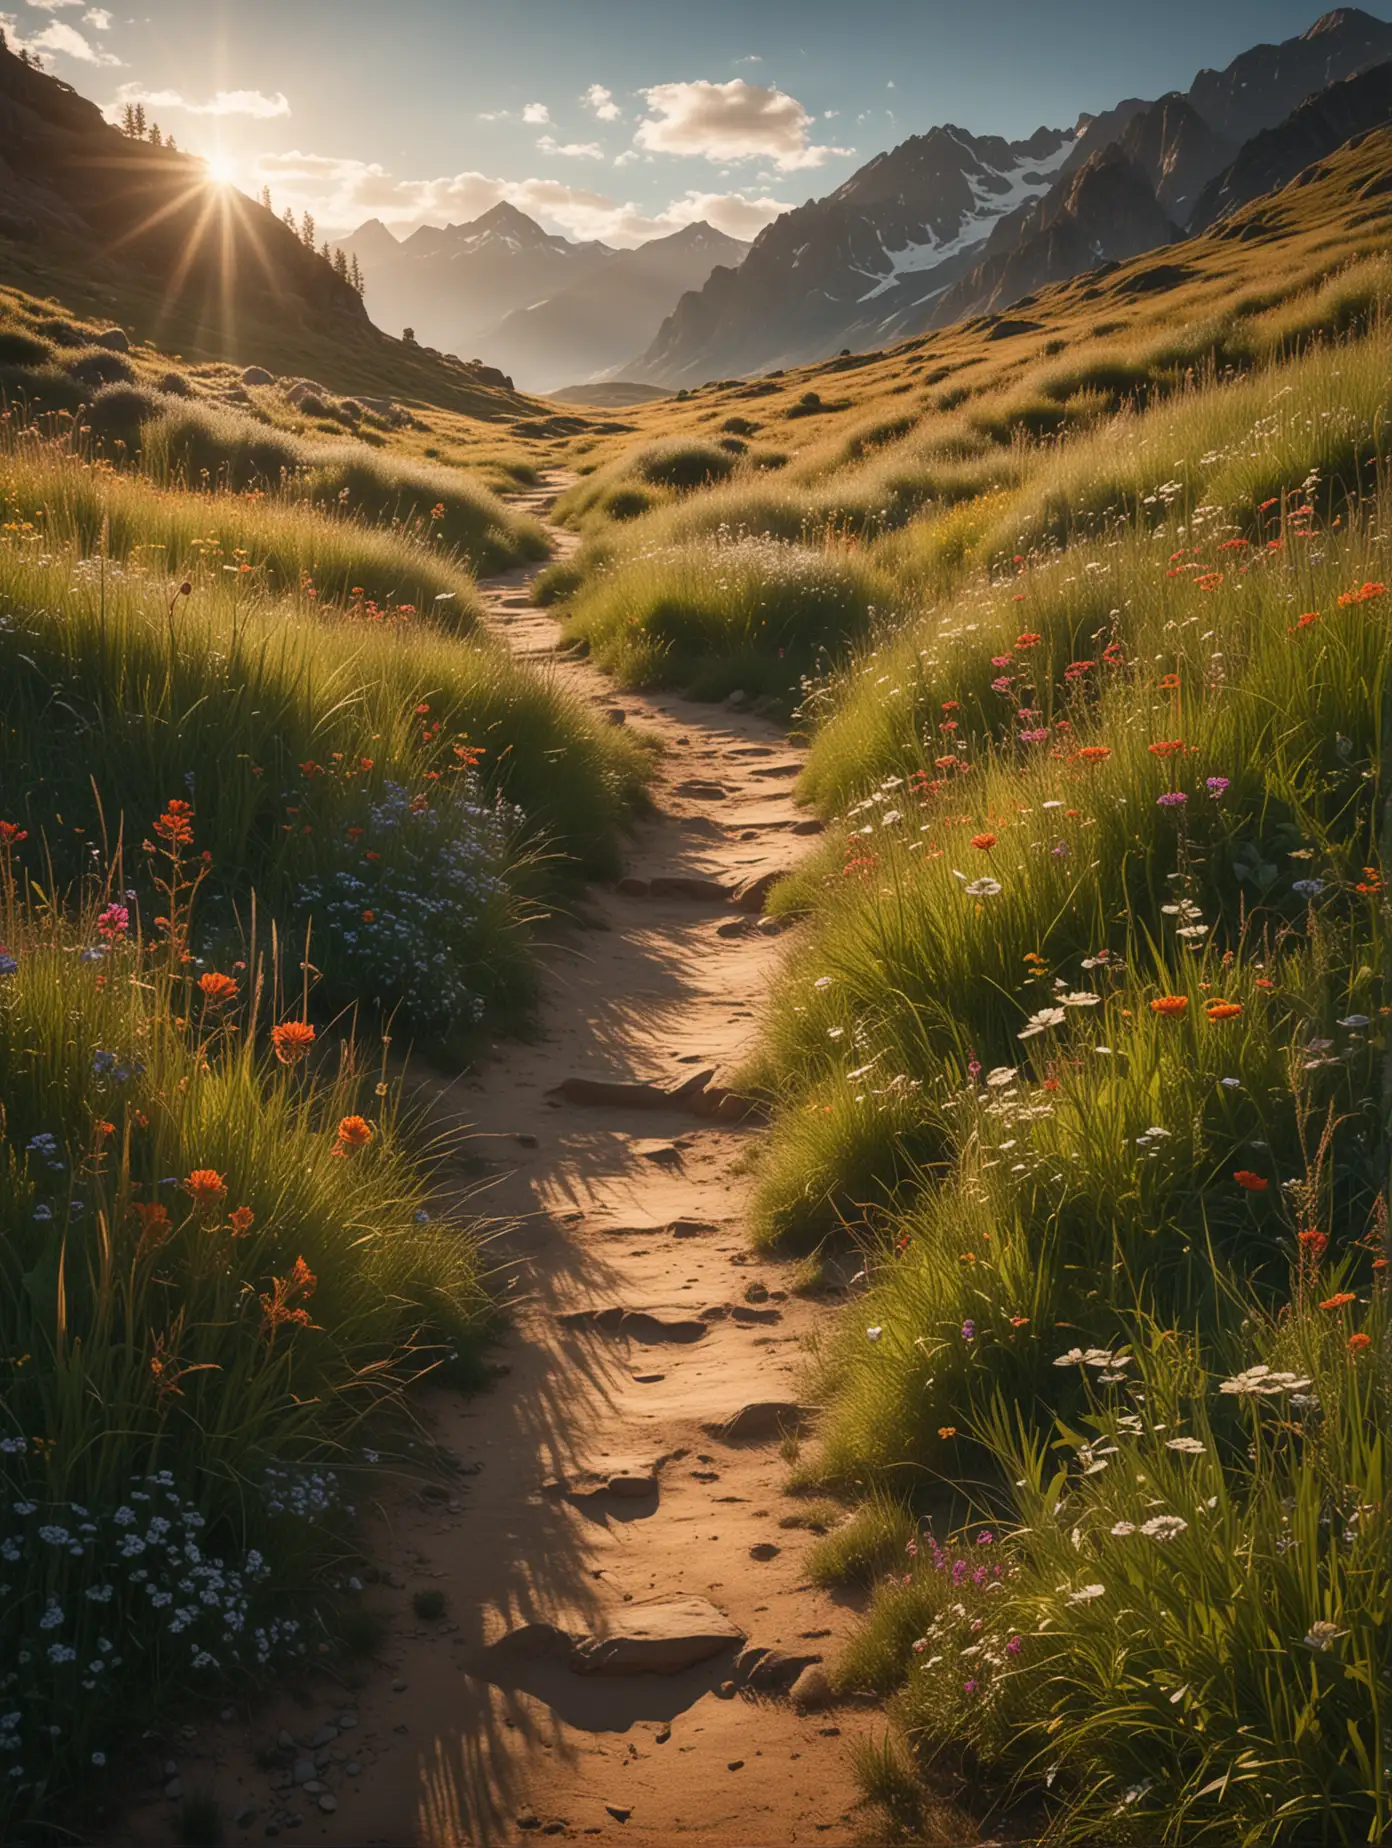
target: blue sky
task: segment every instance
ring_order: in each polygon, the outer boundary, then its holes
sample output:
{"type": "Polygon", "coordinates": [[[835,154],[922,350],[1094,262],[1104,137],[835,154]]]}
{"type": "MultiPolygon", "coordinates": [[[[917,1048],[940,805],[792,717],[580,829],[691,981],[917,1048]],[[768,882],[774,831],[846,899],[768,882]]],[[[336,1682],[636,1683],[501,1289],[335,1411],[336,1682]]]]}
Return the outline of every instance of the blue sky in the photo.
{"type": "MultiPolygon", "coordinates": [[[[389,0],[150,0],[134,14],[80,0],[12,0],[0,17],[13,41],[41,48],[49,68],[106,106],[137,96],[180,144],[211,155],[247,191],[269,183],[276,205],[308,206],[331,236],[378,215],[401,233],[422,222],[459,222],[508,197],[554,229],[628,245],[702,216],[746,237],[787,206],[831,190],[872,155],[941,121],[1016,138],[1133,96],[1186,87],[1202,65],[1221,66],[1250,44],[1303,32],[1320,8],[1306,0],[901,0],[389,0]]],[[[1392,4],[1365,8],[1387,18],[1392,4]]]]}

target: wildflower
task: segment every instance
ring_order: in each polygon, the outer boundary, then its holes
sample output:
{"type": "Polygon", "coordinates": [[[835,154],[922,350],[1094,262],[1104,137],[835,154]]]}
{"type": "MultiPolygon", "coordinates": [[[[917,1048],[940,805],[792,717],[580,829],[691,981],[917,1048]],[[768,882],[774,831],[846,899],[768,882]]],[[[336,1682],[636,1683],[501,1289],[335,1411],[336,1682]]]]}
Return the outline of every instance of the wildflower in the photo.
{"type": "Polygon", "coordinates": [[[18,845],[28,838],[27,830],[22,829],[16,824],[8,821],[0,820],[0,847],[12,847],[18,845]]]}
{"type": "Polygon", "coordinates": [[[235,997],[238,991],[238,985],[232,977],[218,972],[209,971],[200,976],[198,985],[206,1003],[213,1006],[221,1006],[235,997]]]}
{"type": "Polygon", "coordinates": [[[1014,1634],[1008,1640],[1005,1646],[1007,1653],[1013,1656],[1018,1656],[1022,1649],[1022,1637],[1018,1634],[1014,1634]]]}
{"type": "Polygon", "coordinates": [[[1024,1028],[1017,1033],[1017,1038],[1022,1040],[1034,1037],[1062,1024],[1066,1017],[1065,1009],[1061,1007],[1048,1007],[1038,1011],[1029,1017],[1024,1028]]]}
{"type": "Polygon", "coordinates": [[[1363,1014],[1352,1014],[1338,1020],[1337,1024],[1342,1027],[1350,1029],[1360,1029],[1368,1027],[1371,1023],[1370,1017],[1363,1014]]]}
{"type": "Polygon", "coordinates": [[[1269,1187],[1269,1180],[1250,1170],[1240,1169],[1234,1172],[1233,1178],[1239,1187],[1248,1192],[1259,1193],[1267,1191],[1269,1187]]]}
{"type": "Polygon", "coordinates": [[[316,1038],[315,1028],[305,1021],[287,1021],[273,1028],[271,1036],[276,1057],[283,1064],[289,1065],[297,1063],[307,1055],[316,1038]]]}
{"type": "Polygon", "coordinates": [[[1072,1366],[1080,1366],[1086,1363],[1086,1353],[1078,1347],[1074,1347],[1063,1354],[1055,1358],[1052,1364],[1057,1367],[1072,1366]]]}
{"type": "Polygon", "coordinates": [[[1360,1331],[1354,1333],[1349,1336],[1347,1345],[1350,1352],[1357,1353],[1365,1350],[1372,1345],[1372,1337],[1365,1332],[1360,1331]]]}
{"type": "Polygon", "coordinates": [[[345,1154],[367,1145],[372,1139],[374,1132],[371,1126],[362,1116],[354,1114],[342,1117],[337,1130],[337,1142],[338,1150],[345,1154]]]}
{"type": "Polygon", "coordinates": [[[1298,1243],[1303,1260],[1307,1258],[1316,1265],[1321,1261],[1328,1246],[1328,1236],[1321,1230],[1309,1227],[1298,1235],[1298,1243]]]}
{"type": "Polygon", "coordinates": [[[966,1679],[963,1684],[963,1692],[968,1696],[976,1694],[979,1685],[977,1679],[966,1679]]]}
{"type": "Polygon", "coordinates": [[[944,1426],[938,1428],[938,1435],[941,1440],[948,1440],[957,1437],[957,1427],[953,1426],[944,1426]]]}
{"type": "Polygon", "coordinates": [[[1078,761],[1091,765],[1100,763],[1108,759],[1112,753],[1110,747],[1100,745],[1082,746],[1077,753],[1078,761]]]}
{"type": "Polygon", "coordinates": [[[1366,582],[1357,589],[1341,594],[1338,599],[1339,607],[1348,607],[1374,600],[1386,593],[1386,585],[1380,582],[1366,582]]]}
{"type": "Polygon", "coordinates": [[[1184,753],[1185,746],[1182,740],[1170,740],[1151,743],[1148,747],[1149,753],[1160,758],[1168,758],[1184,753]]]}
{"type": "Polygon", "coordinates": [[[219,1204],[226,1196],[227,1188],[224,1178],[213,1169],[195,1169],[181,1184],[197,1206],[208,1206],[219,1204]]]}
{"type": "Polygon", "coordinates": [[[1017,1075],[1017,1068],[1007,1067],[994,1068],[987,1074],[985,1082],[988,1087],[995,1088],[1001,1088],[1013,1082],[1017,1075]]]}
{"type": "Polygon", "coordinates": [[[1141,1525],[1139,1530],[1142,1535],[1160,1542],[1167,1542],[1187,1530],[1188,1524],[1183,1518],[1173,1515],[1163,1515],[1154,1517],[1141,1525]]]}
{"type": "Polygon", "coordinates": [[[1320,612],[1310,611],[1302,614],[1298,619],[1292,632],[1303,630],[1309,628],[1320,621],[1320,612]]]}
{"type": "Polygon", "coordinates": [[[1215,1023],[1238,1018],[1243,1014],[1243,1004],[1216,1000],[1205,1003],[1205,1013],[1208,1020],[1215,1023]]]}
{"type": "Polygon", "coordinates": [[[131,1211],[141,1228],[139,1245],[142,1249],[161,1244],[172,1229],[168,1210],[162,1203],[132,1202],[131,1211]]]}
{"type": "Polygon", "coordinates": [[[1017,650],[1024,651],[1037,646],[1043,638],[1041,634],[1033,632],[1024,632],[1017,636],[1015,646],[1017,650]]]}
{"type": "Polygon", "coordinates": [[[1336,1640],[1348,1633],[1329,1620],[1316,1620],[1310,1627],[1302,1641],[1304,1645],[1316,1651],[1327,1652],[1336,1640]]]}
{"type": "Polygon", "coordinates": [[[1292,889],[1295,893],[1304,898],[1311,899],[1319,896],[1324,890],[1324,881],[1317,879],[1304,879],[1293,882],[1292,889]]]}
{"type": "Polygon", "coordinates": [[[1176,690],[1181,686],[1180,675],[1171,673],[1161,677],[1157,685],[1160,690],[1176,690]]]}
{"type": "Polygon", "coordinates": [[[1319,1305],[1321,1309],[1337,1309],[1356,1301],[1356,1295],[1352,1292],[1343,1291],[1336,1293],[1329,1298],[1322,1301],[1319,1305]]]}
{"type": "Polygon", "coordinates": [[[1258,1364],[1221,1383],[1219,1390],[1223,1395],[1245,1397],[1274,1397],[1287,1392],[1299,1392],[1309,1387],[1312,1382],[1288,1372],[1274,1372],[1264,1364],[1258,1364]]]}
{"type": "Polygon", "coordinates": [[[1187,805],[1188,795],[1181,791],[1169,791],[1161,794],[1157,799],[1157,806],[1168,808],[1178,808],[1187,805]]]}
{"type": "Polygon", "coordinates": [[[254,1222],[254,1213],[252,1209],[244,1205],[233,1210],[229,1216],[229,1224],[235,1238],[245,1236],[250,1230],[254,1222]]]}
{"type": "Polygon", "coordinates": [[[14,975],[18,971],[19,965],[18,960],[4,945],[0,945],[0,976],[14,975]]]}
{"type": "Polygon", "coordinates": [[[1120,1520],[1111,1527],[1110,1532],[1114,1537],[1128,1537],[1136,1532],[1135,1524],[1125,1520],[1120,1520]]]}
{"type": "Polygon", "coordinates": [[[974,1341],[976,1334],[976,1329],[974,1321],[967,1319],[962,1323],[960,1332],[962,1340],[968,1344],[974,1341]]]}
{"type": "Polygon", "coordinates": [[[1088,1603],[1105,1595],[1106,1587],[1099,1583],[1092,1583],[1081,1587],[1068,1594],[1067,1601],[1070,1605],[1078,1605],[1088,1603]]]}
{"type": "Polygon", "coordinates": [[[974,897],[992,897],[1000,894],[1002,887],[999,881],[988,877],[983,877],[968,883],[963,887],[966,895],[974,897]]]}
{"type": "Polygon", "coordinates": [[[975,834],[971,839],[970,844],[973,848],[983,851],[988,851],[996,844],[997,838],[994,834],[987,832],[975,834]]]}
{"type": "Polygon", "coordinates": [[[883,1329],[881,1325],[877,1325],[866,1328],[866,1337],[870,1342],[875,1343],[881,1339],[883,1333],[883,1329]]]}
{"type": "Polygon", "coordinates": [[[1210,796],[1216,800],[1222,797],[1230,786],[1230,779],[1220,776],[1213,776],[1206,779],[1205,786],[1210,796]]]}
{"type": "Polygon", "coordinates": [[[168,848],[191,845],[194,837],[192,828],[193,810],[189,803],[180,799],[170,799],[164,811],[153,824],[154,831],[168,848]]]}
{"type": "Polygon", "coordinates": [[[1066,1008],[1089,1008],[1100,1004],[1102,997],[1090,991],[1065,991],[1056,996],[1059,1004],[1066,1008]]]}
{"type": "Polygon", "coordinates": [[[1183,1436],[1166,1440],[1166,1449],[1185,1454],[1203,1454],[1206,1450],[1206,1446],[1198,1440],[1187,1436],[1183,1436]]]}
{"type": "Polygon", "coordinates": [[[1150,1008],[1153,1013],[1168,1018],[1181,1018],[1187,1013],[1189,1002],[1187,997],[1170,994],[1153,999],[1150,1003],[1150,1008]]]}
{"type": "Polygon", "coordinates": [[[129,929],[129,909],[123,905],[112,902],[97,916],[96,927],[99,933],[108,940],[113,941],[129,929]]]}

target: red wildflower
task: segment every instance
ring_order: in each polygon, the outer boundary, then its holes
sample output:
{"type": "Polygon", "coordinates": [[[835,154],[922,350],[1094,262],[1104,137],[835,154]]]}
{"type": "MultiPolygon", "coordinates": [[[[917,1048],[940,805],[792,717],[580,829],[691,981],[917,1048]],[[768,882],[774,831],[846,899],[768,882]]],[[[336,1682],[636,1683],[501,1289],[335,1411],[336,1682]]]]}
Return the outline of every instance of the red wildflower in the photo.
{"type": "Polygon", "coordinates": [[[1242,1169],[1235,1171],[1233,1178],[1243,1190],[1255,1193],[1266,1192],[1269,1187],[1269,1180],[1249,1170],[1242,1169]]]}
{"type": "Polygon", "coordinates": [[[1152,1000],[1150,1004],[1151,1011],[1164,1017],[1179,1018],[1188,1011],[1189,1003],[1188,997],[1175,995],[1165,995],[1152,1000]]]}
{"type": "Polygon", "coordinates": [[[273,1027],[271,1037],[276,1057],[283,1064],[291,1065],[298,1062],[307,1055],[315,1040],[316,1034],[313,1026],[303,1021],[289,1021],[273,1027]]]}
{"type": "Polygon", "coordinates": [[[1347,1291],[1341,1291],[1322,1301],[1319,1306],[1323,1309],[1338,1309],[1356,1301],[1355,1293],[1347,1291]]]}
{"type": "Polygon", "coordinates": [[[184,1188],[197,1206],[206,1206],[220,1203],[226,1196],[227,1188],[224,1178],[213,1169],[197,1169],[192,1171],[183,1183],[184,1188]]]}

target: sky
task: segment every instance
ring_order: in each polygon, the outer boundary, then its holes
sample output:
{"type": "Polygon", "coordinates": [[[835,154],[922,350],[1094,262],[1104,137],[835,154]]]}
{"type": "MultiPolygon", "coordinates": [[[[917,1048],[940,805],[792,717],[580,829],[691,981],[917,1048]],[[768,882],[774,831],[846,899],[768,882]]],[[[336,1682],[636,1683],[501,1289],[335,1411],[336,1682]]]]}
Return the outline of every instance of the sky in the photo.
{"type": "MultiPolygon", "coordinates": [[[[9,0],[0,20],[12,45],[40,51],[48,68],[115,115],[133,99],[185,148],[207,155],[219,176],[254,194],[269,186],[276,209],[311,210],[323,234],[341,237],[372,216],[401,236],[420,225],[464,222],[506,198],[556,232],[629,247],[704,217],[733,236],[751,237],[787,207],[831,191],[874,155],[940,122],[1021,139],[1043,124],[1062,128],[1129,95],[1156,97],[1254,44],[1299,34],[1320,12],[1312,0],[914,0],[148,0],[133,13],[80,0],[9,0]]],[[[1364,7],[1382,19],[1392,16],[1392,0],[1364,7]]]]}

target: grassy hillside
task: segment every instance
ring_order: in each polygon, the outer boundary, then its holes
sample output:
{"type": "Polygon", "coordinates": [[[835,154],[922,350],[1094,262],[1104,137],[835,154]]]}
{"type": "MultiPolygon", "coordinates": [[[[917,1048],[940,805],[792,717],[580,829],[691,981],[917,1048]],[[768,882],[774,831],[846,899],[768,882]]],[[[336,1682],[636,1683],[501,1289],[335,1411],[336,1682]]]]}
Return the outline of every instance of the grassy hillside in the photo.
{"type": "Polygon", "coordinates": [[[1387,246],[1392,135],[1376,134],[1206,238],[1046,293],[999,319],[785,379],[711,387],[662,408],[660,434],[603,449],[563,505],[585,545],[548,580],[576,635],[624,679],[763,694],[797,710],[813,744],[803,792],[829,822],[825,846],[773,901],[807,922],[767,1008],[754,1082],[774,1109],[759,1167],[757,1238],[815,1256],[853,1243],[864,1270],[811,1388],[826,1417],[796,1466],[801,1486],[840,1497],[846,1514],[812,1559],[824,1582],[871,1584],[872,1608],[837,1677],[890,1695],[894,1732],[860,1767],[891,1825],[919,1840],[946,1796],[1003,1826],[1051,1841],[1290,1843],[1381,1840],[1391,1822],[1383,1764],[1391,1676],[1385,1463],[1392,1408],[1387,1302],[1387,903],[1380,834],[1389,674],[1386,472],[1392,364],[1387,246]]]}

